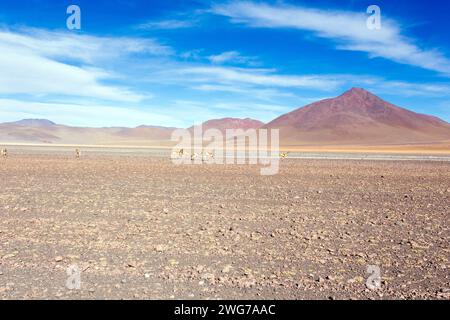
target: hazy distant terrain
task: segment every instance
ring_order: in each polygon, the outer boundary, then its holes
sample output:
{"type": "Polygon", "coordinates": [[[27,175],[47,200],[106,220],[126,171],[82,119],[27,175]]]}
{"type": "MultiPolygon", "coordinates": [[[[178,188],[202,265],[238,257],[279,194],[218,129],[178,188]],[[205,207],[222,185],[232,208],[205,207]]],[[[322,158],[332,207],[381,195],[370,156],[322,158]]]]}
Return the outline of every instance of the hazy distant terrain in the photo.
{"type": "MultiPolygon", "coordinates": [[[[355,88],[336,98],[319,101],[281,116],[265,125],[260,121],[252,119],[227,118],[210,120],[203,123],[203,130],[214,128],[223,132],[227,129],[280,129],[281,145],[289,148],[310,146],[321,147],[356,146],[360,148],[366,146],[406,146],[425,145],[432,148],[444,150],[450,146],[450,124],[435,117],[415,113],[391,104],[362,89],[355,88]]],[[[0,143],[70,144],[81,145],[122,145],[147,146],[170,145],[171,134],[176,128],[144,125],[134,128],[115,127],[107,128],[94,128],[72,127],[53,123],[48,120],[24,120],[16,122],[0,124],[0,143]]]]}
{"type": "Polygon", "coordinates": [[[175,128],[169,128],[153,126],[141,126],[134,128],[113,127],[109,128],[92,128],[74,127],[56,124],[47,120],[35,120],[30,119],[16,122],[0,124],[0,142],[52,144],[79,144],[84,145],[107,144],[128,144],[147,145],[157,141],[166,141],[170,140],[171,134],[175,128]]]}

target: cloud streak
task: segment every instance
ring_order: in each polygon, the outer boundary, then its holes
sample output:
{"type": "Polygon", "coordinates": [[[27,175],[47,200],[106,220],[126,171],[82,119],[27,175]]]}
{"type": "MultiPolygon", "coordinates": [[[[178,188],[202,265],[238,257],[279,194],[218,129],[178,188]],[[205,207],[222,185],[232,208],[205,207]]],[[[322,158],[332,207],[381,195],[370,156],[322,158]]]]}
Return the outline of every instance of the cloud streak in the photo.
{"type": "Polygon", "coordinates": [[[317,37],[324,38],[334,41],[337,49],[366,52],[371,58],[379,57],[402,63],[438,72],[450,76],[450,60],[436,49],[425,49],[420,47],[412,40],[401,34],[401,26],[395,21],[383,16],[382,21],[382,28],[378,30],[369,30],[366,25],[367,15],[363,13],[358,13],[346,11],[336,11],[312,9],[299,6],[275,5],[244,1],[237,1],[224,4],[212,5],[211,12],[218,15],[229,17],[232,23],[242,24],[255,28],[268,28],[295,29],[314,33],[317,37]]]}
{"type": "Polygon", "coordinates": [[[105,59],[110,60],[133,54],[146,54],[154,56],[166,56],[174,54],[171,47],[160,44],[156,40],[147,38],[115,37],[102,37],[66,32],[49,31],[41,29],[24,28],[16,31],[12,31],[7,29],[0,29],[0,43],[3,45],[29,50],[35,54],[51,58],[58,58],[71,59],[89,64],[94,64],[105,59]]]}
{"type": "Polygon", "coordinates": [[[30,29],[19,31],[13,31],[2,29],[0,33],[0,50],[1,54],[0,65],[0,93],[9,95],[18,94],[42,96],[58,95],[127,102],[138,102],[151,95],[142,95],[122,86],[106,84],[106,80],[113,80],[116,76],[113,72],[100,68],[99,66],[117,58],[134,54],[166,55],[171,53],[169,48],[159,45],[153,40],[126,38],[107,38],[30,29]]]}
{"type": "Polygon", "coordinates": [[[152,30],[156,29],[165,30],[169,30],[182,29],[194,27],[197,24],[193,21],[187,20],[179,20],[173,19],[171,20],[150,21],[139,25],[138,24],[137,28],[143,30],[152,30]]]}
{"type": "Polygon", "coordinates": [[[237,51],[227,51],[216,55],[212,55],[208,57],[208,60],[214,64],[222,64],[229,63],[240,64],[244,64],[252,66],[257,65],[257,58],[255,57],[244,56],[240,53],[237,51]]]}
{"type": "Polygon", "coordinates": [[[335,77],[331,77],[324,75],[283,75],[274,73],[273,70],[264,69],[246,68],[223,67],[213,66],[195,66],[191,67],[179,68],[167,72],[166,75],[172,76],[173,79],[185,79],[187,83],[201,82],[206,83],[233,84],[238,83],[265,87],[306,88],[326,91],[336,89],[342,82],[335,77]]]}

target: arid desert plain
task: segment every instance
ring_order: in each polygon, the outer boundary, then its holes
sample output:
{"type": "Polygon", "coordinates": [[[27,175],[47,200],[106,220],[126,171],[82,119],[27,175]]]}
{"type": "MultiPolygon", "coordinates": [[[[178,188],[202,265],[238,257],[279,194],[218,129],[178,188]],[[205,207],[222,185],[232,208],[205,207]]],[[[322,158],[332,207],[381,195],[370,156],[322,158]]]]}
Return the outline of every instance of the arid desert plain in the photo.
{"type": "Polygon", "coordinates": [[[71,153],[19,151],[12,148],[7,159],[0,159],[0,299],[7,299],[282,299],[450,299],[450,235],[449,226],[450,204],[450,161],[409,161],[326,159],[286,159],[281,162],[279,175],[261,177],[258,165],[174,165],[168,157],[87,152],[78,160],[71,153]],[[78,268],[80,275],[80,290],[67,288],[68,270],[70,266],[78,268]],[[370,286],[374,268],[380,269],[381,287],[370,286]]]}

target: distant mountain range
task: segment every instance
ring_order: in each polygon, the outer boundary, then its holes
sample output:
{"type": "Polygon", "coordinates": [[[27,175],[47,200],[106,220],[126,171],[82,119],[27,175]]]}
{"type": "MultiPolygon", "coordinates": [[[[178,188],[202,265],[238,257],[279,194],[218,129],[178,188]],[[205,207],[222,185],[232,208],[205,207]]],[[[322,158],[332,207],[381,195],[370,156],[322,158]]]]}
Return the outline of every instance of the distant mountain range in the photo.
{"type": "MultiPolygon", "coordinates": [[[[383,100],[364,89],[354,88],[335,98],[322,100],[285,114],[266,124],[254,119],[227,118],[210,120],[203,123],[203,129],[216,128],[223,132],[227,129],[280,129],[281,144],[286,146],[355,145],[366,145],[421,144],[445,142],[450,141],[450,124],[436,117],[416,113],[396,106],[383,100]]],[[[177,128],[144,125],[134,128],[115,127],[107,128],[95,128],[73,127],[56,124],[48,120],[34,119],[27,119],[20,121],[0,124],[0,142],[7,143],[29,143],[95,145],[154,145],[169,144],[172,131],[177,128]]]]}
{"type": "MultiPolygon", "coordinates": [[[[142,125],[135,128],[118,127],[100,128],[74,127],[56,124],[48,120],[42,119],[26,119],[15,122],[5,123],[0,124],[0,142],[9,143],[63,144],[96,145],[137,145],[135,146],[161,145],[170,144],[171,134],[177,128],[167,127],[142,125]]],[[[207,121],[203,123],[203,131],[214,127],[224,133],[226,129],[258,129],[265,124],[260,121],[251,119],[227,118],[207,121]]]]}
{"type": "Polygon", "coordinates": [[[0,141],[6,143],[25,143],[48,144],[68,144],[91,145],[146,145],[159,144],[162,142],[170,140],[172,131],[177,128],[173,128],[154,126],[141,126],[134,128],[117,127],[103,128],[74,127],[56,124],[50,121],[41,119],[26,119],[20,121],[0,124],[0,141]]]}

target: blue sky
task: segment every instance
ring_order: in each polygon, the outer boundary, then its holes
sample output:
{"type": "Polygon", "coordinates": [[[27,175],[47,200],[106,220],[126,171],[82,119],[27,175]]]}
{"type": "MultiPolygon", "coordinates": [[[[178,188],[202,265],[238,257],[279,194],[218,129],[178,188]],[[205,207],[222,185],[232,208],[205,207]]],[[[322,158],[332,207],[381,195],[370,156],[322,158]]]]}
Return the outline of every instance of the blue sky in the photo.
{"type": "Polygon", "coordinates": [[[107,0],[91,1],[18,0],[0,2],[0,122],[13,121],[25,118],[46,118],[58,123],[79,126],[137,126],[142,124],[184,127],[212,118],[230,117],[249,117],[267,121],[296,108],[321,99],[336,96],[352,87],[363,87],[389,101],[417,112],[436,115],[450,122],[450,23],[447,17],[450,11],[450,4],[445,1],[376,1],[354,0],[330,1],[143,1],[107,0]],[[81,30],[66,29],[67,6],[77,4],[81,10],[81,30]],[[373,4],[381,8],[381,30],[369,30],[366,25],[368,6],[373,4]]]}

